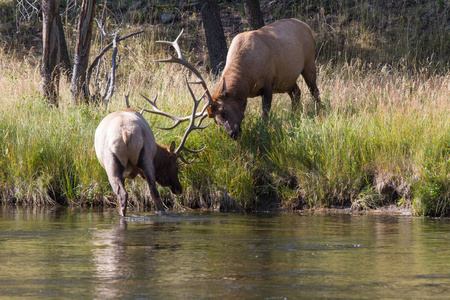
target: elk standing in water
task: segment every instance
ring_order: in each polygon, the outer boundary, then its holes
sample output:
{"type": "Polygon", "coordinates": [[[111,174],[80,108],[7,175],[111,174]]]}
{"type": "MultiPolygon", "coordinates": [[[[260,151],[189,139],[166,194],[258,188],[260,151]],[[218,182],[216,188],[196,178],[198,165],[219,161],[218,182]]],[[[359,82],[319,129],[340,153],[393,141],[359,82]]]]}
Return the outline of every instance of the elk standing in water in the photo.
{"type": "Polygon", "coordinates": [[[322,107],[316,82],[315,49],[315,40],[309,26],[301,21],[294,19],[284,19],[263,27],[258,30],[250,31],[239,34],[233,39],[228,52],[226,63],[218,89],[212,96],[212,101],[208,110],[208,115],[213,118],[226,129],[231,138],[237,139],[241,133],[241,124],[247,103],[247,98],[262,96],[262,117],[266,119],[271,107],[273,93],[288,93],[291,99],[293,110],[297,109],[301,93],[296,81],[301,73],[315,100],[317,109],[322,107]]]}
{"type": "MultiPolygon", "coordinates": [[[[179,118],[163,112],[156,107],[156,97],[154,101],[147,99],[155,110],[151,111],[144,109],[139,112],[130,108],[112,113],[105,117],[99,125],[95,133],[95,150],[100,163],[107,173],[109,181],[118,199],[118,209],[121,216],[126,216],[128,194],[124,186],[125,177],[132,179],[139,175],[147,181],[152,198],[158,211],[166,211],[160,197],[155,182],[163,186],[168,186],[174,194],[182,193],[182,187],[178,179],[178,158],[188,163],[179,153],[183,150],[197,153],[203,150],[194,150],[188,149],[184,145],[190,132],[197,129],[205,129],[208,125],[201,128],[201,123],[206,116],[204,107],[202,113],[196,115],[196,111],[203,97],[196,100],[187,82],[189,90],[194,99],[193,112],[190,117],[179,118]],[[173,140],[169,147],[157,144],[150,126],[142,115],[143,110],[168,117],[176,121],[172,127],[162,129],[171,129],[185,121],[191,121],[177,149],[173,140]],[[195,123],[195,118],[202,115],[197,125],[195,123]]],[[[126,99],[128,108],[128,95],[126,99]]]]}

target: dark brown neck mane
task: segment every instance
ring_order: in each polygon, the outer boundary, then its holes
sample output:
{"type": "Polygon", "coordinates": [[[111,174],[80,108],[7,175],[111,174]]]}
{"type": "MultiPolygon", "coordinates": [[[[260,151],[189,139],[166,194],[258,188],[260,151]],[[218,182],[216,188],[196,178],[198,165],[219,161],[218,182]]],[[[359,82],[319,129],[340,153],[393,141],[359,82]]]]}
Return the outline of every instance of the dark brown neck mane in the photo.
{"type": "Polygon", "coordinates": [[[171,156],[168,147],[161,145],[157,143],[157,151],[154,157],[153,164],[154,164],[155,174],[156,179],[161,178],[165,176],[167,168],[165,167],[170,164],[169,163],[171,156]]]}

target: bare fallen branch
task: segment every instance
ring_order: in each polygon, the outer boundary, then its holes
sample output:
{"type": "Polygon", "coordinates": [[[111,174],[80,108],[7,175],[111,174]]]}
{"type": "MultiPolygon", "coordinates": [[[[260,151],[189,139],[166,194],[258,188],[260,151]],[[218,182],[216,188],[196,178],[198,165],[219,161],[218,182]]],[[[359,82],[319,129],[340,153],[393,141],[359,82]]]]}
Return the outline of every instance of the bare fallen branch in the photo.
{"type": "MultiPolygon", "coordinates": [[[[86,80],[88,85],[90,81],[92,74],[93,71],[100,61],[100,60],[110,49],[114,47],[114,41],[113,41],[103,48],[97,56],[93,61],[88,70],[86,80]]],[[[116,43],[116,45],[122,41],[134,36],[140,34],[144,32],[144,30],[139,30],[141,31],[134,32],[123,37],[118,37],[116,43]]]]}

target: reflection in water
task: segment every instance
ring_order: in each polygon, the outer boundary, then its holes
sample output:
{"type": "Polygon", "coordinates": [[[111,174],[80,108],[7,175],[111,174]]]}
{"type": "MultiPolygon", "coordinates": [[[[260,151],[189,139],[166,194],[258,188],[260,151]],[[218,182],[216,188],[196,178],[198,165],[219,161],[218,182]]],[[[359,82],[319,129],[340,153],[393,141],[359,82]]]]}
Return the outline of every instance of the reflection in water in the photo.
{"type": "Polygon", "coordinates": [[[138,213],[131,217],[119,218],[114,210],[95,212],[91,210],[32,210],[0,207],[0,262],[2,269],[0,280],[2,295],[16,298],[33,297],[117,299],[128,298],[221,298],[320,298],[436,298],[448,294],[450,278],[450,221],[393,216],[375,216],[268,214],[183,213],[168,215],[157,215],[153,213],[138,213]]]}
{"type": "Polygon", "coordinates": [[[117,283],[121,278],[125,278],[130,276],[129,270],[122,268],[128,264],[124,262],[125,256],[125,236],[123,233],[126,228],[126,222],[123,218],[119,218],[117,227],[113,229],[101,229],[92,231],[94,248],[93,251],[93,261],[95,265],[95,277],[97,282],[94,294],[98,299],[112,299],[120,295],[120,291],[117,287],[117,283]]]}

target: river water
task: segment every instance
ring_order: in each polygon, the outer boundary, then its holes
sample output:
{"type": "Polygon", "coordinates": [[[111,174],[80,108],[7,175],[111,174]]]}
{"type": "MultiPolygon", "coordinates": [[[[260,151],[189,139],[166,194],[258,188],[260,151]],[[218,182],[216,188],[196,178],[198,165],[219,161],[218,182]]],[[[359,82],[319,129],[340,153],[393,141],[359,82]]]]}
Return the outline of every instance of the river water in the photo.
{"type": "Polygon", "coordinates": [[[104,210],[24,208],[0,206],[0,299],[59,299],[63,298],[86,299],[302,299],[321,298],[344,299],[441,299],[450,297],[450,220],[386,215],[301,215],[297,213],[283,213],[249,214],[202,212],[179,212],[168,215],[159,215],[152,212],[129,212],[129,217],[121,219],[113,209],[104,210]]]}

